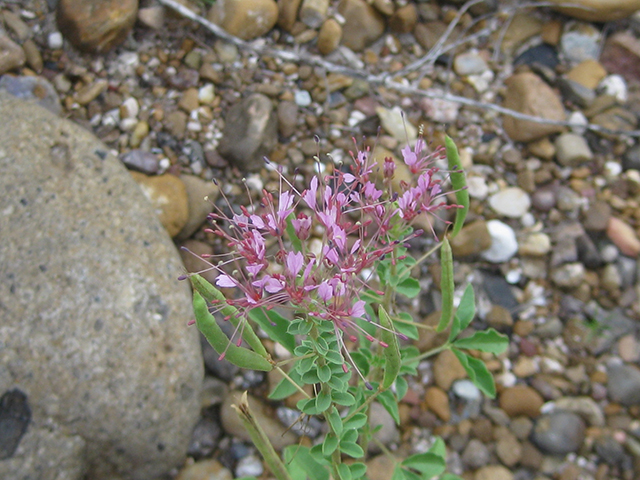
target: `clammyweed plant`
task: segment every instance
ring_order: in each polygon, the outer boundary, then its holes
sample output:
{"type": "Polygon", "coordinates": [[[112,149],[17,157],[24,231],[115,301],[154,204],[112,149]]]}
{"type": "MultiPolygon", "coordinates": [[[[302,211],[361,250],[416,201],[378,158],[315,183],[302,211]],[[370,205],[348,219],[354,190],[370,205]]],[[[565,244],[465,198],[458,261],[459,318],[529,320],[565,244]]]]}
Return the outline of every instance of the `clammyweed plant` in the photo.
{"type": "MultiPolygon", "coordinates": [[[[455,221],[449,222],[451,238],[460,231],[468,208],[468,194],[455,143],[447,136],[445,145],[429,153],[423,138],[402,150],[404,162],[415,179],[411,183],[399,182],[394,190],[395,163],[390,157],[378,164],[367,149],[352,154],[353,164],[347,173],[337,168],[327,174],[317,174],[304,189],[296,188],[276,165],[281,185],[276,195],[264,190],[261,204],[237,207],[230,216],[219,210],[211,214],[212,232],[228,242],[229,254],[205,259],[217,275],[213,286],[197,274],[188,274],[194,288],[195,323],[219,355],[239,367],[264,371],[278,370],[283,378],[268,397],[279,401],[299,392],[303,398],[296,403],[303,415],[318,416],[326,422],[327,434],[311,448],[295,444],[285,448],[281,459],[252,415],[245,395],[236,410],[273,474],[280,480],[354,480],[366,478],[365,458],[369,442],[375,440],[368,416],[372,401],[380,402],[399,425],[398,405],[408,390],[407,375],[416,375],[419,361],[450,348],[462,364],[470,379],[489,397],[495,397],[494,379],[483,362],[469,351],[500,353],[507,348],[507,339],[492,329],[457,338],[475,317],[475,302],[472,287],[467,286],[455,311],[452,252],[447,235],[417,261],[408,254],[408,241],[426,233],[412,227],[417,216],[455,208],[455,221]],[[420,283],[410,275],[413,268],[440,248],[442,312],[436,331],[450,330],[447,342],[430,351],[421,352],[409,341],[418,339],[418,328],[429,328],[398,307],[397,297],[415,298],[420,292],[420,283]],[[289,352],[290,358],[279,362],[271,358],[254,329],[258,328],[289,352]],[[235,326],[231,339],[225,335],[213,316],[218,313],[235,326]],[[447,157],[449,169],[440,173],[435,161],[447,157]],[[455,204],[447,204],[445,187],[456,196],[455,204]],[[218,288],[236,293],[228,299],[218,288]],[[321,243],[311,241],[321,235],[321,243]]],[[[414,454],[399,462],[389,454],[396,467],[391,480],[452,480],[460,477],[445,473],[445,444],[438,438],[428,451],[414,454]]]]}

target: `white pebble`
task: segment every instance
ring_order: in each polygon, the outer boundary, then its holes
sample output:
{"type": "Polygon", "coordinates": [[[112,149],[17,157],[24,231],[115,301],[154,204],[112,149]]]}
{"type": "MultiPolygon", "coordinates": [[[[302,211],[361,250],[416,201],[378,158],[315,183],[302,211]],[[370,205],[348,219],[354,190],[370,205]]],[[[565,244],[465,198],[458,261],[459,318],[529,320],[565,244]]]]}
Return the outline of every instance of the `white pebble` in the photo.
{"type": "Polygon", "coordinates": [[[482,258],[493,263],[502,263],[507,261],[517,253],[518,249],[518,244],[514,230],[508,225],[498,220],[492,220],[487,223],[487,228],[492,239],[491,247],[481,253],[482,258]]]}
{"type": "Polygon", "coordinates": [[[470,196],[479,200],[483,200],[487,197],[489,190],[485,178],[480,176],[468,177],[467,181],[468,191],[470,196]]]}
{"type": "Polygon", "coordinates": [[[53,50],[61,49],[63,45],[63,37],[61,33],[56,31],[49,34],[47,40],[48,47],[53,50]]]}
{"type": "Polygon", "coordinates": [[[200,103],[205,105],[210,104],[214,101],[215,97],[215,89],[213,84],[209,83],[200,88],[198,94],[198,99],[200,103]]]}
{"type": "Polygon", "coordinates": [[[525,191],[518,187],[509,187],[492,195],[489,200],[490,206],[498,213],[504,216],[512,218],[521,218],[529,209],[531,204],[529,195],[525,191]]]}
{"type": "Polygon", "coordinates": [[[264,468],[263,470],[262,462],[254,455],[250,455],[243,458],[239,461],[235,471],[237,478],[244,477],[249,477],[251,476],[256,477],[262,475],[264,468]]]}
{"type": "Polygon", "coordinates": [[[139,105],[137,100],[132,97],[128,97],[122,104],[120,109],[120,113],[122,118],[137,118],[139,111],[139,105]]]}
{"type": "Polygon", "coordinates": [[[607,161],[605,164],[604,169],[606,176],[612,179],[614,179],[619,176],[622,172],[622,167],[619,162],[611,161],[607,161]]]}
{"type": "Polygon", "coordinates": [[[297,105],[301,107],[306,107],[310,105],[312,101],[311,97],[308,91],[304,90],[297,90],[294,94],[294,100],[297,105]]]}
{"type": "Polygon", "coordinates": [[[628,94],[626,82],[621,75],[613,74],[606,77],[600,82],[599,87],[602,91],[605,94],[614,96],[620,103],[626,102],[628,98],[628,94]]]}
{"type": "Polygon", "coordinates": [[[582,136],[586,131],[585,127],[589,122],[585,115],[580,111],[573,111],[568,117],[567,121],[571,124],[576,126],[570,127],[572,132],[582,136]]]}
{"type": "Polygon", "coordinates": [[[251,174],[245,178],[245,182],[249,189],[250,190],[260,193],[264,187],[264,184],[259,174],[251,174]]]}

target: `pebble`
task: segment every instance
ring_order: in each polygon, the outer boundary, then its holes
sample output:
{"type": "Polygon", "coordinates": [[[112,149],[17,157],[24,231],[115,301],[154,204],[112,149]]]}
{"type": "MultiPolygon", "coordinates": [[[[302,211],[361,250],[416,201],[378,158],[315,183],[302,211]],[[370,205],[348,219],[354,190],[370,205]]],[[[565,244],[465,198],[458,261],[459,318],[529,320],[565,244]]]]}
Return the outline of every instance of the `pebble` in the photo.
{"type": "Polygon", "coordinates": [[[171,174],[167,174],[156,176],[148,176],[141,173],[132,171],[131,174],[140,187],[143,193],[155,208],[161,222],[171,237],[176,236],[186,224],[188,220],[188,200],[186,188],[183,182],[177,177],[171,174]]]}
{"type": "Polygon", "coordinates": [[[255,455],[249,455],[242,458],[238,463],[235,470],[236,478],[245,477],[258,477],[263,474],[264,468],[260,459],[255,455]]]}
{"type": "Polygon", "coordinates": [[[537,257],[547,255],[551,249],[551,239],[546,233],[538,232],[534,232],[523,237],[519,243],[519,251],[520,255],[532,256],[537,257]]]}
{"type": "Polygon", "coordinates": [[[355,52],[360,52],[383,35],[385,28],[385,22],[383,16],[372,6],[364,0],[341,0],[338,6],[338,11],[344,19],[343,29],[342,44],[355,52]]]}
{"type": "Polygon", "coordinates": [[[100,79],[86,85],[76,92],[75,97],[74,96],[76,102],[81,105],[86,105],[103,93],[105,92],[108,87],[108,80],[100,79]]]}
{"type": "Polygon", "coordinates": [[[574,413],[566,411],[557,411],[549,414],[545,414],[538,418],[532,433],[532,440],[538,448],[548,453],[555,455],[564,455],[568,453],[577,451],[581,446],[585,438],[586,429],[585,424],[581,417],[574,413]]]}
{"type": "Polygon", "coordinates": [[[477,255],[486,250],[491,246],[492,240],[487,224],[484,220],[478,220],[463,227],[456,237],[451,240],[452,250],[455,256],[468,256],[477,255]]]}
{"type": "Polygon", "coordinates": [[[606,231],[608,237],[620,250],[625,255],[635,258],[640,254],[640,242],[633,228],[632,228],[622,220],[612,216],[609,220],[606,231]]]}
{"type": "Polygon", "coordinates": [[[451,412],[448,397],[444,390],[443,390],[438,387],[431,387],[427,389],[425,396],[425,401],[429,409],[435,413],[440,419],[446,422],[451,418],[451,412]]]}
{"type": "Polygon", "coordinates": [[[608,380],[607,385],[608,394],[611,400],[627,406],[636,405],[640,405],[640,371],[637,367],[630,365],[612,365],[607,368],[608,380]]]}
{"type": "Polygon", "coordinates": [[[53,50],[57,50],[62,49],[63,45],[63,36],[59,31],[55,31],[50,33],[47,37],[47,44],[49,49],[53,50]]]}
{"type": "Polygon", "coordinates": [[[418,19],[418,10],[415,4],[411,3],[406,4],[406,5],[398,7],[389,19],[389,26],[392,31],[400,33],[410,33],[414,29],[418,19]]]}
{"type": "Polygon", "coordinates": [[[139,21],[144,25],[150,28],[157,30],[163,28],[165,20],[165,7],[158,5],[138,9],[137,17],[139,21]]]}
{"type": "Polygon", "coordinates": [[[518,187],[509,187],[496,193],[489,198],[489,204],[495,211],[501,215],[512,218],[520,218],[529,210],[531,203],[529,195],[525,191],[518,187]]]}
{"type": "Polygon", "coordinates": [[[546,404],[545,408],[549,405],[553,405],[554,409],[570,411],[580,415],[587,421],[590,426],[595,427],[605,427],[605,418],[601,407],[590,397],[582,396],[584,397],[563,397],[556,400],[550,404],[546,404]]]}
{"type": "Polygon", "coordinates": [[[513,467],[521,460],[522,454],[522,448],[520,443],[516,437],[505,427],[498,427],[494,433],[497,438],[496,449],[496,453],[501,462],[508,467],[513,467]]]}
{"type": "Polygon", "coordinates": [[[187,466],[182,469],[176,478],[176,480],[233,480],[233,474],[219,462],[217,460],[210,459],[206,460],[202,460],[187,466]]]}
{"type": "Polygon", "coordinates": [[[594,26],[584,23],[576,23],[563,34],[560,41],[561,52],[570,63],[577,64],[586,60],[597,60],[599,55],[601,38],[600,33],[594,26]]]}
{"type": "Polygon", "coordinates": [[[42,57],[39,48],[32,39],[27,39],[22,46],[24,51],[27,65],[31,67],[34,72],[38,73],[42,73],[43,67],[44,66],[42,57]]]}
{"type": "Polygon", "coordinates": [[[36,76],[22,76],[4,75],[0,77],[0,90],[3,90],[18,98],[34,101],[54,114],[58,117],[62,112],[62,108],[59,98],[53,86],[44,77],[36,76]]]}
{"type": "Polygon", "coordinates": [[[8,36],[4,35],[0,32],[0,75],[15,69],[23,65],[26,61],[26,57],[23,49],[9,38],[8,36]]]}
{"type": "Polygon", "coordinates": [[[491,455],[485,443],[475,438],[469,441],[462,454],[462,462],[471,469],[477,469],[483,467],[488,464],[491,458],[491,455]]]}
{"type": "Polygon", "coordinates": [[[488,66],[483,58],[477,52],[466,52],[455,56],[453,66],[456,73],[461,76],[480,74],[488,70],[488,66]]]}
{"type": "MultiPolygon", "coordinates": [[[[377,402],[373,402],[371,405],[369,417],[370,425],[372,429],[381,426],[381,427],[374,435],[377,440],[384,445],[388,446],[399,441],[400,437],[397,425],[389,413],[382,405],[377,402]]],[[[376,453],[380,451],[378,446],[373,442],[369,442],[369,453],[376,453]]]]}
{"type": "Polygon", "coordinates": [[[334,18],[328,18],[322,25],[319,31],[317,41],[318,49],[322,55],[328,55],[336,50],[340,43],[342,36],[342,27],[334,18]]]}
{"type": "Polygon", "coordinates": [[[207,218],[208,214],[213,211],[213,206],[219,194],[219,188],[213,182],[207,181],[195,176],[183,174],[180,177],[186,188],[188,199],[188,219],[184,226],[176,237],[177,240],[185,240],[193,235],[203,224],[207,218]]]}
{"type": "Polygon", "coordinates": [[[575,167],[583,163],[592,161],[594,157],[592,152],[584,137],[573,133],[563,133],[557,137],[555,142],[556,152],[556,156],[559,163],[564,166],[575,167]]]}
{"type": "Polygon", "coordinates": [[[187,451],[187,455],[196,458],[210,457],[218,446],[219,440],[222,433],[218,420],[207,413],[207,415],[202,416],[194,428],[189,446],[187,451]]]}
{"type": "Polygon", "coordinates": [[[278,126],[279,133],[282,137],[287,138],[295,134],[295,133],[298,128],[298,107],[296,103],[292,101],[280,101],[277,108],[278,126]]]}
{"type": "Polygon", "coordinates": [[[611,207],[607,202],[601,201],[596,201],[590,204],[584,215],[584,218],[582,224],[587,231],[601,232],[606,230],[609,225],[611,217],[611,207]]]}
{"type": "Polygon", "coordinates": [[[159,166],[157,156],[147,151],[137,149],[133,149],[120,155],[120,160],[130,169],[138,171],[147,175],[152,175],[158,172],[159,166]]]}
{"type": "Polygon", "coordinates": [[[553,269],[551,272],[551,278],[555,285],[562,288],[574,288],[580,286],[584,280],[585,270],[583,263],[574,262],[565,264],[553,269]]]}
{"type": "Polygon", "coordinates": [[[417,139],[417,130],[415,126],[409,122],[405,114],[400,107],[396,106],[390,109],[378,105],[376,112],[385,131],[398,141],[403,143],[408,141],[410,144],[417,139]]]}
{"type": "Polygon", "coordinates": [[[229,33],[244,40],[250,40],[264,35],[274,27],[278,18],[278,8],[275,0],[227,0],[219,2],[215,2],[209,10],[207,14],[207,19],[223,28],[229,33]]]}
{"type": "Polygon", "coordinates": [[[565,0],[552,0],[550,2],[561,6],[554,8],[565,14],[582,20],[602,23],[622,19],[632,14],[640,8],[640,5],[637,0],[578,0],[572,3],[571,7],[566,6],[565,0]]]}
{"type": "Polygon", "coordinates": [[[488,249],[481,252],[481,257],[490,262],[495,263],[502,263],[507,261],[513,257],[518,251],[518,244],[514,230],[508,225],[498,220],[490,220],[486,224],[491,240],[491,245],[488,249]]]}
{"type": "Polygon", "coordinates": [[[540,410],[544,402],[543,398],[532,388],[525,385],[518,385],[504,389],[499,396],[499,404],[501,409],[510,417],[516,417],[522,415],[532,418],[536,417],[540,414],[540,410]]]}
{"type": "MultiPolygon", "coordinates": [[[[525,114],[532,115],[552,120],[565,121],[565,112],[560,98],[541,78],[532,73],[521,73],[512,76],[505,81],[507,87],[504,97],[503,106],[525,114]]],[[[540,124],[505,116],[503,120],[504,129],[511,139],[518,141],[529,142],[562,130],[561,126],[540,124]]]]}
{"type": "Polygon", "coordinates": [[[488,465],[478,469],[475,473],[474,480],[514,480],[514,476],[506,467],[499,465],[488,465]]]}
{"type": "Polygon", "coordinates": [[[619,75],[609,75],[600,82],[599,87],[605,95],[613,96],[617,101],[621,103],[625,103],[628,99],[628,92],[626,83],[623,77],[619,75]]]}

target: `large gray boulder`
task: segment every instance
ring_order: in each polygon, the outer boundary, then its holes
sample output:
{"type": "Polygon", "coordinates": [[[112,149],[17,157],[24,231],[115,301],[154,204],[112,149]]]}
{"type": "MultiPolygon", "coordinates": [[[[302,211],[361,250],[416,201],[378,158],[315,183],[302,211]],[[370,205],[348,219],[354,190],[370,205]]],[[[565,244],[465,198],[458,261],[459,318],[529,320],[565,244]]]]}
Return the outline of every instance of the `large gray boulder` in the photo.
{"type": "Polygon", "coordinates": [[[92,134],[34,104],[26,103],[0,91],[0,324],[0,398],[7,392],[14,402],[0,402],[0,462],[0,478],[77,479],[156,479],[183,462],[193,426],[199,417],[199,394],[204,372],[197,331],[186,326],[192,316],[188,284],[175,281],[182,271],[179,255],[148,202],[124,167],[92,134]]]}

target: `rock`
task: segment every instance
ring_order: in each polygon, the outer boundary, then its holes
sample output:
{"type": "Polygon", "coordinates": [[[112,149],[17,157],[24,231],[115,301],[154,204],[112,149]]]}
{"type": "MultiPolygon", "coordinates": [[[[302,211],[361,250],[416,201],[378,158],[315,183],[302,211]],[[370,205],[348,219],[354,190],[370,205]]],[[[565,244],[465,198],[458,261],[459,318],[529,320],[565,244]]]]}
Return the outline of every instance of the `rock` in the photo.
{"type": "Polygon", "coordinates": [[[463,463],[471,469],[477,469],[483,467],[488,464],[491,458],[491,455],[486,445],[482,441],[475,439],[470,440],[463,452],[461,458],[463,463]]]}
{"type": "Polygon", "coordinates": [[[77,103],[81,105],[86,105],[95,99],[100,95],[106,91],[108,87],[108,80],[100,79],[86,85],[80,89],[76,92],[74,98],[77,103]]]}
{"type": "Polygon", "coordinates": [[[296,22],[301,1],[302,0],[277,0],[277,4],[279,12],[278,16],[277,25],[284,30],[288,32],[291,32],[296,22]]]}
{"type": "Polygon", "coordinates": [[[204,180],[196,176],[183,174],[180,178],[185,186],[188,199],[188,220],[176,237],[177,240],[183,240],[189,238],[205,221],[209,213],[213,212],[213,206],[219,194],[219,188],[213,182],[204,180]]]}
{"type": "MultiPolygon", "coordinates": [[[[282,450],[283,448],[296,442],[296,436],[291,432],[286,430],[263,402],[261,399],[248,395],[249,406],[254,417],[261,426],[272,443],[275,449],[282,450]]],[[[236,391],[232,391],[223,402],[220,413],[220,417],[222,425],[227,434],[232,435],[244,441],[250,442],[251,440],[236,412],[231,406],[239,403],[242,392],[236,391]]]]}
{"type": "Polygon", "coordinates": [[[214,452],[218,445],[219,439],[222,434],[222,430],[217,419],[208,414],[200,418],[200,419],[194,428],[187,453],[191,457],[197,458],[210,457],[214,452]]]}
{"type": "Polygon", "coordinates": [[[586,211],[582,224],[586,230],[598,232],[606,230],[609,224],[611,216],[611,207],[606,201],[595,201],[589,205],[589,207],[586,211]]]}
{"type": "Polygon", "coordinates": [[[533,36],[538,35],[542,30],[543,24],[540,19],[532,15],[524,13],[519,13],[514,15],[505,33],[501,46],[501,50],[505,53],[513,51],[525,41],[533,36]]]}
{"type": "Polygon", "coordinates": [[[227,114],[222,138],[217,151],[231,162],[235,163],[238,168],[249,171],[256,171],[264,166],[264,156],[268,157],[271,152],[275,147],[277,142],[277,128],[276,115],[271,100],[264,95],[257,93],[251,95],[232,107],[227,114]]]}
{"type": "MultiPolygon", "coordinates": [[[[512,76],[505,81],[507,86],[503,106],[525,114],[536,116],[550,120],[561,121],[565,120],[564,108],[558,95],[541,79],[533,73],[521,73],[512,76]]],[[[538,124],[525,120],[520,120],[505,115],[503,122],[504,129],[511,139],[516,141],[529,142],[563,130],[563,126],[538,124]]]]}
{"type": "Polygon", "coordinates": [[[197,88],[189,88],[183,92],[181,97],[178,103],[178,107],[185,111],[188,115],[199,107],[199,93],[197,88]]]}
{"type": "Polygon", "coordinates": [[[566,77],[571,80],[579,83],[585,87],[592,90],[596,89],[601,81],[607,76],[607,71],[596,59],[587,59],[577,65],[567,72],[566,77]]]}
{"type": "Polygon", "coordinates": [[[588,162],[593,160],[593,154],[587,142],[583,136],[572,133],[563,133],[557,137],[555,143],[557,160],[562,166],[575,167],[583,163],[588,162]]]}
{"type": "Polygon", "coordinates": [[[135,22],[137,16],[138,0],[59,0],[57,4],[56,15],[57,24],[60,31],[77,49],[88,52],[103,53],[110,50],[124,41],[135,22]]]}
{"type": "Polygon", "coordinates": [[[364,0],[341,0],[337,11],[344,17],[345,21],[343,28],[342,44],[355,52],[359,52],[383,35],[385,28],[385,24],[384,19],[381,14],[374,9],[371,5],[364,0]]]}
{"type": "Polygon", "coordinates": [[[155,176],[148,176],[141,173],[132,171],[131,174],[140,187],[145,196],[155,210],[157,216],[164,227],[172,238],[178,234],[186,224],[189,217],[187,192],[184,184],[176,175],[166,174],[155,176]]]}
{"type": "MultiPolygon", "coordinates": [[[[366,461],[367,469],[366,476],[372,480],[387,480],[392,478],[395,466],[395,462],[389,461],[389,458],[387,454],[380,454],[366,461]]],[[[396,459],[399,461],[402,459],[396,459]]]]}
{"type": "Polygon", "coordinates": [[[24,51],[27,65],[34,71],[39,74],[42,73],[43,68],[44,64],[39,48],[36,44],[31,38],[25,41],[22,47],[24,51]]]}
{"type": "Polygon", "coordinates": [[[322,25],[319,32],[317,41],[318,49],[322,55],[328,55],[339,47],[342,36],[342,26],[334,19],[329,17],[322,25]]]}
{"type": "Polygon", "coordinates": [[[504,389],[501,393],[499,399],[500,408],[506,412],[510,417],[514,417],[524,415],[531,418],[536,417],[540,414],[540,409],[544,402],[540,394],[530,387],[525,385],[518,385],[504,389]]]}
{"type": "MultiPolygon", "coordinates": [[[[617,20],[627,17],[640,8],[640,2],[637,0],[579,0],[572,3],[573,7],[559,6],[554,9],[568,15],[586,21],[601,22],[605,22],[617,20]]],[[[567,4],[562,0],[551,0],[550,3],[560,5],[567,4]]]]}
{"type": "Polygon", "coordinates": [[[455,256],[466,256],[477,255],[486,250],[491,246],[492,239],[488,229],[487,224],[484,220],[478,220],[463,227],[456,237],[451,240],[452,250],[455,256]]]}
{"type": "Polygon", "coordinates": [[[582,263],[575,262],[565,264],[553,269],[551,272],[551,278],[555,285],[562,288],[574,288],[579,286],[584,282],[585,269],[582,263]]]}
{"type": "Polygon", "coordinates": [[[164,120],[164,128],[173,136],[178,138],[182,138],[185,134],[188,117],[184,112],[179,110],[175,110],[167,115],[164,120]]]}
{"type": "Polygon", "coordinates": [[[529,211],[531,203],[529,195],[525,191],[518,187],[509,187],[492,195],[489,199],[489,204],[495,211],[501,215],[512,218],[519,218],[529,211]]]}
{"type": "Polygon", "coordinates": [[[56,31],[50,33],[47,37],[47,43],[48,47],[52,50],[57,50],[62,49],[64,40],[62,35],[60,32],[56,31]]]}
{"type": "Polygon", "coordinates": [[[329,6],[329,0],[303,0],[299,12],[298,16],[301,22],[308,26],[309,28],[316,29],[320,27],[326,19],[329,6]]]}
{"type": "Polygon", "coordinates": [[[581,447],[585,437],[585,425],[581,417],[572,412],[559,411],[545,414],[538,418],[532,434],[532,441],[539,448],[545,452],[555,455],[564,455],[571,452],[575,452],[581,447]]]}
{"type": "Polygon", "coordinates": [[[535,232],[527,235],[520,240],[519,247],[519,251],[520,255],[539,257],[548,254],[551,249],[551,242],[550,237],[545,233],[539,232],[535,232]]]}
{"type": "Polygon", "coordinates": [[[264,472],[264,468],[260,459],[255,455],[248,455],[245,457],[241,458],[237,465],[235,470],[236,478],[253,477],[259,477],[264,472]]]}
{"type": "Polygon", "coordinates": [[[463,379],[466,378],[466,372],[458,359],[451,350],[447,349],[440,353],[436,358],[433,364],[433,372],[436,385],[445,391],[448,391],[455,380],[463,379]]]}
{"type": "Polygon", "coordinates": [[[499,305],[492,305],[490,310],[487,314],[485,319],[490,326],[500,331],[503,331],[512,327],[513,325],[513,318],[509,310],[499,305]]]}
{"type": "MultiPolygon", "coordinates": [[[[567,78],[560,78],[558,81],[558,85],[565,101],[584,108],[591,106],[595,102],[596,94],[594,90],[586,87],[578,82],[567,78]]],[[[577,122],[573,121],[573,116],[568,119],[574,123],[579,123],[577,122]]],[[[576,112],[573,115],[580,113],[576,112]]]]}
{"type": "Polygon", "coordinates": [[[544,43],[532,47],[526,50],[517,57],[514,61],[514,66],[525,65],[533,65],[531,66],[541,65],[554,70],[559,63],[557,49],[551,45],[544,43]]]}
{"type": "Polygon", "coordinates": [[[130,169],[135,170],[148,175],[152,175],[158,172],[159,164],[157,156],[147,151],[134,149],[125,153],[120,156],[120,160],[130,169]]]}
{"type": "Polygon", "coordinates": [[[560,48],[562,53],[570,64],[577,64],[587,60],[597,60],[600,52],[601,33],[594,25],[578,22],[572,24],[568,24],[560,40],[560,48]]]}
{"type": "Polygon", "coordinates": [[[266,34],[274,27],[278,18],[278,6],[274,0],[217,0],[209,10],[207,16],[208,20],[220,26],[229,33],[244,40],[250,40],[266,34]]]}
{"type": "Polygon", "coordinates": [[[418,19],[418,12],[415,4],[411,3],[398,8],[389,19],[389,26],[392,31],[399,33],[409,33],[413,31],[418,19]]]}
{"type": "Polygon", "coordinates": [[[640,371],[637,367],[630,365],[612,365],[607,370],[608,379],[607,386],[608,394],[611,400],[627,406],[636,405],[640,404],[640,371]]]}
{"type": "Polygon", "coordinates": [[[58,118],[46,110],[0,91],[0,118],[4,119],[0,135],[0,163],[2,167],[0,209],[6,229],[0,249],[4,282],[0,282],[0,297],[7,301],[0,315],[4,341],[0,357],[0,393],[18,387],[26,393],[33,417],[29,432],[47,431],[31,444],[20,444],[19,470],[26,465],[47,466],[24,477],[12,471],[2,478],[42,478],[42,473],[56,464],[56,475],[79,479],[77,463],[68,474],[63,469],[71,466],[69,455],[77,451],[87,470],[79,474],[95,479],[159,478],[184,461],[187,445],[199,411],[198,396],[202,381],[202,360],[195,330],[187,331],[185,321],[193,315],[188,285],[175,282],[183,269],[175,248],[124,167],[92,134],[72,123],[58,118]]]}
{"type": "Polygon", "coordinates": [[[513,467],[521,460],[522,454],[522,446],[516,437],[505,427],[499,427],[495,433],[497,438],[496,447],[496,453],[501,462],[508,467],[513,467]]]}
{"type": "Polygon", "coordinates": [[[448,422],[451,416],[451,412],[449,404],[449,400],[447,395],[443,390],[438,387],[431,387],[427,389],[425,396],[425,402],[430,410],[434,412],[439,418],[445,422],[448,422]]]}
{"type": "Polygon", "coordinates": [[[477,53],[473,52],[467,52],[456,55],[453,64],[454,71],[460,76],[477,75],[482,73],[488,70],[488,66],[484,59],[477,53]]]}
{"type": "Polygon", "coordinates": [[[19,15],[16,14],[9,10],[5,10],[0,13],[0,18],[4,19],[4,24],[10,29],[21,44],[22,44],[33,36],[33,32],[29,26],[24,22],[22,20],[19,15]]]}
{"type": "Polygon", "coordinates": [[[219,462],[213,459],[207,459],[188,465],[182,469],[176,478],[176,480],[233,480],[234,477],[232,473],[219,462]]]}
{"type": "Polygon", "coordinates": [[[564,397],[553,401],[554,408],[560,410],[569,411],[580,415],[587,421],[590,426],[595,427],[605,427],[605,419],[604,414],[600,406],[590,397],[564,397]]]}
{"type": "Polygon", "coordinates": [[[517,253],[518,249],[518,243],[513,229],[508,225],[498,220],[490,220],[486,225],[491,237],[491,247],[481,252],[481,257],[490,262],[495,263],[502,263],[507,261],[517,253]]]}
{"type": "Polygon", "coordinates": [[[489,465],[481,468],[475,472],[474,480],[513,480],[514,478],[513,474],[509,470],[503,466],[497,465],[489,465]]]}
{"type": "Polygon", "coordinates": [[[620,250],[625,255],[635,258],[640,254],[640,242],[633,228],[632,228],[622,220],[612,216],[609,220],[606,231],[608,237],[620,250]]]}
{"type": "Polygon", "coordinates": [[[24,65],[26,58],[25,54],[22,48],[14,42],[6,35],[2,34],[0,30],[0,75],[24,65]]]}
{"type": "Polygon", "coordinates": [[[293,135],[296,131],[298,127],[298,107],[294,101],[280,101],[277,108],[278,125],[279,133],[282,137],[288,138],[293,135]]]}
{"type": "Polygon", "coordinates": [[[11,75],[3,75],[0,79],[0,90],[3,90],[18,98],[23,100],[32,101],[45,108],[57,116],[61,114],[62,108],[60,104],[59,97],[54,88],[44,77],[36,76],[23,76],[15,77],[11,75]]]}
{"type": "Polygon", "coordinates": [[[407,141],[411,144],[417,137],[418,133],[416,127],[407,120],[406,115],[400,107],[396,106],[390,109],[379,105],[375,110],[385,131],[398,141],[403,142],[407,141]]]}
{"type": "MultiPolygon", "coordinates": [[[[378,426],[383,426],[373,435],[379,442],[388,447],[390,445],[399,441],[400,435],[396,424],[393,418],[381,404],[377,402],[372,402],[369,417],[370,425],[372,429],[378,426]]],[[[369,442],[369,453],[378,453],[380,450],[375,442],[369,442]]]]}
{"type": "MultiPolygon", "coordinates": [[[[622,131],[630,131],[635,129],[638,120],[633,113],[621,107],[615,107],[606,110],[592,117],[591,122],[604,128],[615,131],[621,130],[622,131]]],[[[608,134],[602,132],[598,132],[603,136],[607,137],[608,134]]]]}
{"type": "Polygon", "coordinates": [[[151,7],[140,8],[137,15],[140,22],[144,25],[155,30],[159,30],[163,27],[165,19],[165,7],[160,5],[150,6],[151,7]]]}

